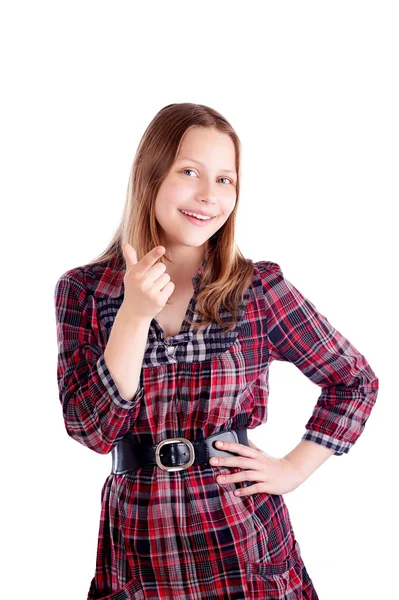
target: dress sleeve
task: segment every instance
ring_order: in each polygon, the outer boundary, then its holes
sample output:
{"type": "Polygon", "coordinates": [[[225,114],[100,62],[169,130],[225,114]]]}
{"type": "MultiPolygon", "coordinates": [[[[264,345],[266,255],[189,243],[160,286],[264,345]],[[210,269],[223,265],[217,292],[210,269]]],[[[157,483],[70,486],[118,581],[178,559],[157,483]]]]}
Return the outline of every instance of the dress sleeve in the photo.
{"type": "Polygon", "coordinates": [[[306,430],[302,438],[328,447],[338,456],[347,453],[360,436],[376,400],[379,384],[378,379],[363,355],[338,331],[329,322],[305,296],[285,278],[278,263],[262,262],[260,270],[266,304],[267,326],[267,338],[269,346],[270,360],[290,361],[314,383],[323,388],[311,416],[305,426],[306,430]]]}
{"type": "Polygon", "coordinates": [[[65,274],[57,281],[54,292],[58,350],[57,367],[57,377],[60,401],[62,406],[64,422],[68,435],[85,446],[101,454],[109,453],[116,444],[125,434],[132,418],[136,418],[140,408],[140,400],[143,395],[143,388],[138,389],[133,399],[125,400],[120,394],[116,384],[105,362],[101,344],[99,343],[98,324],[93,296],[88,295],[82,282],[73,279],[70,275],[65,274]]]}

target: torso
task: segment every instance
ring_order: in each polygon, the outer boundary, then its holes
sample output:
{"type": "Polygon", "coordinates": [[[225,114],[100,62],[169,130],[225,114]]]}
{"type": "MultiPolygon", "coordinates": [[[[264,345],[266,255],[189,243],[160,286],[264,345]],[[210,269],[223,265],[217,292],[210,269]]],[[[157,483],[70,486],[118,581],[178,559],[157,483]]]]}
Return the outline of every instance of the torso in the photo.
{"type": "Polygon", "coordinates": [[[169,300],[172,304],[166,304],[159,313],[155,314],[155,318],[164,331],[164,337],[174,337],[179,333],[191,298],[194,292],[191,280],[190,283],[186,288],[179,290],[175,289],[169,300]]]}

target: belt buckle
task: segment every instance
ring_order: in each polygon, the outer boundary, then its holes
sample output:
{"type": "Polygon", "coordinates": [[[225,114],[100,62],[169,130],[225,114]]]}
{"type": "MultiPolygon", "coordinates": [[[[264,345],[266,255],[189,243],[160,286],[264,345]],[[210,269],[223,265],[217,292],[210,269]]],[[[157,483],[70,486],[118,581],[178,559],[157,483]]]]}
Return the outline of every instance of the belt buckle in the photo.
{"type": "Polygon", "coordinates": [[[157,445],[155,453],[155,457],[158,467],[166,471],[177,471],[181,470],[186,469],[192,465],[195,459],[195,454],[194,447],[190,440],[185,438],[177,437],[175,438],[170,438],[163,440],[157,445]],[[190,454],[188,462],[183,465],[173,466],[166,466],[161,463],[160,455],[160,451],[163,445],[164,445],[177,442],[184,442],[188,446],[190,454]]]}

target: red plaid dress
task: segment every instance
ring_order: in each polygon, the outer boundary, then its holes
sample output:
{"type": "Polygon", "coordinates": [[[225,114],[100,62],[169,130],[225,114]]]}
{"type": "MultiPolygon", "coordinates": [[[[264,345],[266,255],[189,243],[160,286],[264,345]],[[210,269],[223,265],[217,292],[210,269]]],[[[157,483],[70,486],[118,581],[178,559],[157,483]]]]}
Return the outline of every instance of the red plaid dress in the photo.
{"type": "MultiPolygon", "coordinates": [[[[56,283],[55,296],[58,349],[57,377],[66,431],[74,439],[97,453],[106,454],[126,435],[137,441],[155,444],[170,436],[197,440],[228,428],[254,428],[267,421],[269,364],[274,360],[291,362],[322,389],[302,438],[327,447],[337,456],[347,453],[362,433],[377,396],[378,380],[364,356],[330,324],[326,318],[283,275],[278,263],[263,261],[254,263],[253,279],[239,308],[237,328],[230,333],[221,333],[222,327],[213,322],[204,332],[195,333],[185,319],[178,335],[166,338],[155,317],[150,324],[138,389],[132,401],[123,400],[102,356],[115,318],[124,296],[123,272],[115,269],[115,259],[95,265],[86,265],[66,271],[56,283]]],[[[263,493],[239,497],[233,493],[236,488],[254,484],[248,481],[222,485],[215,480],[220,473],[236,473],[240,468],[214,467],[208,463],[169,473],[157,467],[141,468],[128,474],[108,475],[101,490],[101,512],[95,572],[88,593],[88,600],[173,600],[194,599],[233,600],[276,598],[290,600],[318,598],[303,561],[283,496],[263,493]]],[[[193,279],[193,293],[185,316],[197,321],[196,298],[206,258],[193,279]]],[[[221,310],[222,320],[229,320],[230,312],[221,310]]]]}

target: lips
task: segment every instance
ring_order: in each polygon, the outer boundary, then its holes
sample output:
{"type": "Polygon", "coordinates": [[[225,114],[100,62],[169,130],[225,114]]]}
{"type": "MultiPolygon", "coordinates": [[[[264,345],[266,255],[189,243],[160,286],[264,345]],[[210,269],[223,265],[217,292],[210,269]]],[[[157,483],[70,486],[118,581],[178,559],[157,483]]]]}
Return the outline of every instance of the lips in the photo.
{"type": "Polygon", "coordinates": [[[179,213],[186,219],[193,224],[194,224],[201,227],[201,226],[205,226],[212,221],[215,217],[212,217],[209,219],[202,220],[185,214],[180,210],[179,209],[179,213]]]}
{"type": "Polygon", "coordinates": [[[184,211],[183,210],[188,213],[192,213],[195,215],[203,216],[205,217],[209,217],[213,218],[215,215],[210,214],[198,209],[178,209],[182,211],[184,211]]]}

